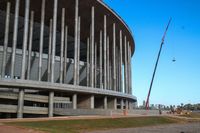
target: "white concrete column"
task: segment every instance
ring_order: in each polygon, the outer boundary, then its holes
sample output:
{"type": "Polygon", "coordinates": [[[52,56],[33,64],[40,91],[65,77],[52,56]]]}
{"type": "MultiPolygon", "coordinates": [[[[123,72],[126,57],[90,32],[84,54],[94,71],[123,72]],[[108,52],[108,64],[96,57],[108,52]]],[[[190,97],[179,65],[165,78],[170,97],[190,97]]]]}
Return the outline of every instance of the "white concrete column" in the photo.
{"type": "Polygon", "coordinates": [[[94,24],[94,7],[93,5],[91,12],[91,21],[92,19],[91,26],[91,47],[90,45],[91,49],[91,55],[90,64],[91,68],[90,75],[90,86],[93,87],[94,87],[94,29],[95,31],[94,27],[95,29],[94,24]]]}
{"type": "MultiPolygon", "coordinates": [[[[54,68],[55,66],[54,67],[55,61],[55,53],[56,49],[55,51],[56,47],[55,49],[56,43],[56,35],[57,19],[57,10],[58,0],[54,0],[54,4],[53,19],[53,29],[52,44],[52,54],[51,69],[51,83],[54,83],[54,68]]],[[[53,109],[54,97],[53,99],[54,95],[54,93],[52,90],[49,94],[49,117],[53,117],[53,109]]]]}
{"type": "Polygon", "coordinates": [[[24,90],[23,89],[19,89],[18,101],[17,114],[17,118],[23,118],[23,114],[24,102],[24,90]]]}
{"type": "MultiPolygon", "coordinates": [[[[27,49],[28,37],[28,33],[29,19],[29,15],[30,1],[28,0],[26,0],[25,5],[25,11],[24,26],[23,44],[22,57],[22,62],[21,79],[24,80],[25,78],[25,73],[26,67],[25,69],[26,63],[25,65],[26,61],[26,53],[27,49]]],[[[22,118],[23,117],[23,113],[24,99],[24,89],[19,89],[19,96],[18,101],[17,116],[18,118],[22,118]]]]}
{"type": "Polygon", "coordinates": [[[114,98],[114,108],[116,111],[117,107],[117,98],[114,98]]]}
{"type": "Polygon", "coordinates": [[[41,81],[42,75],[42,67],[43,53],[43,44],[44,40],[43,42],[44,38],[44,27],[45,13],[45,0],[42,0],[41,13],[41,20],[40,35],[40,44],[39,59],[39,63],[38,76],[38,80],[41,81]]]}
{"type": "Polygon", "coordinates": [[[78,53],[77,55],[78,50],[77,52],[78,40],[78,15],[79,7],[78,9],[79,1],[77,0],[75,2],[75,27],[74,34],[75,32],[74,39],[74,85],[78,84],[77,83],[77,59],[78,53]]]}
{"type": "Polygon", "coordinates": [[[56,46],[56,38],[57,24],[57,12],[58,0],[54,0],[54,4],[53,19],[53,32],[52,36],[53,34],[52,39],[52,57],[51,61],[52,59],[51,64],[51,83],[54,83],[54,71],[55,65],[54,67],[55,62],[55,58],[56,46]]]}
{"type": "Polygon", "coordinates": [[[128,90],[128,94],[130,94],[130,64],[129,51],[129,43],[128,41],[127,48],[127,78],[128,90]]]}
{"type": "Polygon", "coordinates": [[[25,5],[25,14],[24,23],[24,27],[23,42],[22,56],[22,60],[21,75],[21,79],[25,79],[26,63],[26,55],[27,49],[28,37],[29,21],[29,12],[30,4],[30,0],[26,0],[25,5]]]}
{"type": "Polygon", "coordinates": [[[81,19],[79,15],[78,20],[78,30],[77,43],[78,41],[77,45],[78,43],[77,50],[77,85],[79,85],[80,79],[79,80],[80,76],[80,33],[81,31],[80,30],[81,26],[80,28],[81,24],[81,19]]]}
{"type": "Polygon", "coordinates": [[[107,54],[106,52],[107,56],[107,63],[106,61],[107,65],[106,63],[107,67],[106,66],[107,74],[107,79],[106,77],[107,81],[107,89],[110,90],[111,89],[110,84],[110,63],[109,62],[110,58],[109,60],[109,55],[110,49],[109,51],[110,47],[109,49],[110,42],[109,44],[110,41],[108,36],[107,39],[107,49],[106,47],[107,54]]]}
{"type": "Polygon", "coordinates": [[[64,41],[65,35],[65,8],[62,8],[62,12],[61,25],[61,39],[60,54],[60,83],[63,83],[63,68],[64,64],[63,66],[64,56],[64,47],[65,39],[64,41]]]}
{"type": "Polygon", "coordinates": [[[113,25],[113,51],[112,49],[113,55],[112,54],[113,59],[113,90],[116,91],[117,90],[116,85],[116,33],[115,22],[113,25]]]}
{"type": "Polygon", "coordinates": [[[125,93],[128,93],[127,88],[128,88],[127,83],[127,50],[126,52],[127,48],[126,36],[125,35],[124,44],[124,87],[125,93]]]}
{"type": "Polygon", "coordinates": [[[106,54],[106,47],[107,49],[106,45],[107,41],[106,43],[107,33],[107,18],[105,14],[104,17],[104,77],[103,75],[104,79],[104,89],[107,89],[107,84],[106,83],[107,81],[106,76],[107,78],[107,73],[106,69],[107,65],[106,66],[107,62],[106,64],[107,59],[106,54]]]}
{"type": "Polygon", "coordinates": [[[120,102],[121,106],[121,109],[124,109],[124,102],[122,98],[121,100],[121,104],[120,102]]]}
{"type": "Polygon", "coordinates": [[[130,94],[132,94],[132,67],[131,54],[131,48],[129,49],[130,53],[129,51],[130,55],[129,54],[130,62],[130,67],[129,65],[130,69],[130,94]]]}
{"type": "Polygon", "coordinates": [[[31,12],[30,27],[29,39],[29,43],[28,58],[27,73],[27,79],[29,80],[30,79],[31,65],[32,51],[32,46],[33,32],[34,17],[34,13],[32,10],[31,12]]]}
{"type": "Polygon", "coordinates": [[[126,99],[125,108],[128,109],[129,109],[129,103],[128,99],[126,99]]]}
{"type": "Polygon", "coordinates": [[[48,115],[49,117],[53,117],[53,110],[54,106],[53,108],[54,100],[54,92],[50,92],[49,95],[49,109],[48,107],[49,111],[48,109],[48,115]]]}
{"type": "Polygon", "coordinates": [[[118,47],[116,44],[116,51],[115,49],[116,54],[115,59],[116,57],[116,91],[119,92],[119,77],[118,73],[119,69],[119,57],[118,59],[119,56],[118,51],[118,47]]]}
{"type": "Polygon", "coordinates": [[[100,43],[99,41],[100,47],[100,52],[99,50],[100,53],[100,57],[99,55],[100,62],[99,60],[100,63],[100,67],[99,65],[100,71],[100,75],[99,73],[100,77],[100,88],[103,89],[102,78],[102,31],[100,31],[100,43]]]}
{"type": "Polygon", "coordinates": [[[123,92],[123,88],[122,84],[123,86],[122,75],[122,64],[123,66],[122,59],[122,30],[120,30],[120,45],[119,52],[120,50],[119,54],[120,52],[120,58],[119,56],[120,60],[120,66],[118,67],[120,67],[119,71],[120,75],[119,74],[120,77],[119,78],[120,82],[119,80],[120,84],[120,92],[123,92]]]}
{"type": "Polygon", "coordinates": [[[48,72],[47,71],[48,75],[48,82],[52,81],[51,80],[51,61],[52,47],[52,19],[50,19],[49,32],[49,41],[48,54],[48,66],[47,70],[48,72]]]}
{"type": "Polygon", "coordinates": [[[10,74],[11,78],[14,78],[14,71],[15,65],[15,61],[16,47],[17,43],[18,29],[19,14],[20,0],[14,0],[16,1],[15,4],[15,14],[14,23],[13,38],[12,52],[11,67],[11,76],[10,74]]]}
{"type": "Polygon", "coordinates": [[[73,94],[72,99],[73,109],[77,109],[77,94],[73,94]]]}
{"type": "Polygon", "coordinates": [[[10,2],[7,2],[6,17],[5,25],[5,29],[4,44],[3,54],[3,58],[2,61],[3,59],[2,63],[3,61],[2,66],[2,68],[1,75],[3,79],[5,76],[5,71],[7,59],[7,50],[8,44],[9,34],[9,30],[10,16],[10,6],[11,6],[10,2]]]}
{"type": "Polygon", "coordinates": [[[104,109],[107,109],[108,107],[108,106],[107,103],[108,105],[107,100],[107,96],[105,96],[104,99],[104,109]]]}
{"type": "Polygon", "coordinates": [[[93,55],[95,55],[94,68],[94,87],[97,88],[97,43],[95,43],[95,47],[94,51],[95,49],[95,54],[93,55]]]}
{"type": "Polygon", "coordinates": [[[87,85],[89,88],[89,83],[90,79],[89,74],[90,76],[90,40],[91,39],[87,38],[87,85]]]}
{"type": "Polygon", "coordinates": [[[68,45],[67,47],[68,43],[68,26],[65,26],[65,42],[64,46],[65,44],[64,49],[64,84],[66,82],[67,78],[67,53],[68,45]]]}
{"type": "Polygon", "coordinates": [[[90,99],[91,101],[90,100],[91,105],[91,109],[94,109],[94,95],[92,95],[90,99]]]}
{"type": "Polygon", "coordinates": [[[129,102],[129,109],[132,110],[133,108],[133,104],[130,100],[129,102]]]}

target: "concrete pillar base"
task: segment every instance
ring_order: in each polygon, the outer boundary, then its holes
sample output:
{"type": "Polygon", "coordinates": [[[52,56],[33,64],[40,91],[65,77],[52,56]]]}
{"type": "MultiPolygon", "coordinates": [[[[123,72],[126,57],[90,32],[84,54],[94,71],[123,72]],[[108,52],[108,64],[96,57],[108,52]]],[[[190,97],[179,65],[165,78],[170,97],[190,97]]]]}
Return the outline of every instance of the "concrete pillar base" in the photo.
{"type": "Polygon", "coordinates": [[[89,108],[94,109],[94,95],[92,95],[90,99],[91,101],[90,100],[91,107],[89,108]]]}
{"type": "Polygon", "coordinates": [[[107,109],[108,108],[107,103],[107,96],[105,96],[104,99],[104,109],[107,109]]]}
{"type": "Polygon", "coordinates": [[[24,99],[24,89],[19,89],[19,93],[18,102],[17,114],[17,118],[23,118],[23,113],[24,99]]]}
{"type": "Polygon", "coordinates": [[[48,115],[49,117],[53,117],[53,110],[54,106],[53,108],[54,100],[54,92],[50,92],[49,95],[49,110],[48,115]]]}
{"type": "Polygon", "coordinates": [[[74,94],[72,98],[73,108],[73,109],[77,109],[77,94],[74,94]]]}
{"type": "Polygon", "coordinates": [[[120,104],[122,110],[123,108],[124,110],[124,101],[125,100],[121,99],[121,104],[120,102],[121,106],[120,104]]]}

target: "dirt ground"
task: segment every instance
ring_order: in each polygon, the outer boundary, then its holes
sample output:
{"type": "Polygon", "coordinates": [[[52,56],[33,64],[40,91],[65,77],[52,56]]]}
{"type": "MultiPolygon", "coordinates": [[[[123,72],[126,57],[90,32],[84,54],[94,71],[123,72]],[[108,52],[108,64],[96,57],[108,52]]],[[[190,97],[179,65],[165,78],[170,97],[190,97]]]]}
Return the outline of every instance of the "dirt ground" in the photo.
{"type": "Polygon", "coordinates": [[[12,126],[9,126],[0,124],[0,133],[45,133],[41,131],[38,131],[31,129],[24,128],[12,126]]]}
{"type": "Polygon", "coordinates": [[[102,131],[95,131],[90,133],[200,133],[200,122],[196,122],[194,123],[177,124],[162,125],[158,126],[145,127],[137,128],[129,128],[121,129],[117,129],[102,131]]]}

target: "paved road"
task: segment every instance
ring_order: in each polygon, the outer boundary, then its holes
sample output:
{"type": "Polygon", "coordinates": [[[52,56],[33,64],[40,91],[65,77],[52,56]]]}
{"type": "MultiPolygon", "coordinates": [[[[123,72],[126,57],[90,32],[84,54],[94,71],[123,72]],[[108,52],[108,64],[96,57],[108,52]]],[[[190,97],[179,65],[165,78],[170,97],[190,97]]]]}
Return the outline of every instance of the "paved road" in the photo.
{"type": "Polygon", "coordinates": [[[196,122],[198,123],[193,123],[177,124],[164,125],[156,126],[147,127],[137,128],[132,128],[118,129],[102,131],[95,131],[90,133],[200,133],[200,122],[196,122]]]}

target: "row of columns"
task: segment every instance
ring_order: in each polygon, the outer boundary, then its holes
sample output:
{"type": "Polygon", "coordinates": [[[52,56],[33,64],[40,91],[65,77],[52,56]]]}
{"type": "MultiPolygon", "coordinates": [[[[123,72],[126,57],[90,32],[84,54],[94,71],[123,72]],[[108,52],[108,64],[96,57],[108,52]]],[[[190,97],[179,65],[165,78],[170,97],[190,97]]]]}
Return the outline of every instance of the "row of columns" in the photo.
{"type": "MultiPolygon", "coordinates": [[[[123,39],[122,32],[120,29],[120,37],[119,48],[116,44],[116,25],[117,24],[113,23],[113,33],[112,56],[110,52],[109,42],[109,38],[107,35],[107,17],[108,16],[104,15],[104,22],[103,31],[104,32],[100,31],[99,48],[97,48],[97,44],[93,41],[95,40],[94,31],[95,26],[94,23],[94,7],[92,7],[91,12],[91,29],[90,36],[87,40],[87,86],[93,87],[97,87],[97,68],[99,69],[99,88],[106,89],[111,89],[115,91],[123,91],[123,87],[125,93],[130,93],[131,87],[131,60],[131,53],[129,44],[125,35],[124,40],[124,45],[122,41],[123,39]],[[124,80],[122,78],[122,66],[124,60],[124,80]],[[124,47],[124,51],[122,54],[122,44],[124,47]],[[99,55],[97,55],[97,49],[99,49],[99,55]],[[99,58],[99,64],[97,62],[98,56],[99,58]],[[124,52],[124,59],[122,59],[123,55],[124,52]],[[124,81],[124,87],[122,86],[124,81]],[[98,68],[97,64],[100,66],[98,68]],[[112,62],[109,61],[112,60],[112,62]]],[[[32,37],[34,18],[34,13],[35,12],[31,11],[31,16],[30,31],[28,32],[29,22],[29,4],[27,4],[25,12],[25,18],[23,49],[21,79],[25,78],[25,73],[26,69],[25,66],[26,50],[28,39],[28,33],[29,33],[29,51],[27,75],[26,79],[30,79],[30,63],[32,44],[32,37]]],[[[54,6],[53,25],[51,26],[52,20],[50,20],[49,44],[48,63],[48,81],[54,82],[55,45],[56,39],[57,13],[57,6],[55,5],[58,1],[54,0],[54,6]]],[[[79,73],[80,51],[80,23],[81,19],[77,12],[79,12],[78,5],[78,0],[76,0],[75,9],[75,21],[74,54],[74,73],[73,77],[74,85],[79,85],[79,73]]],[[[65,26],[65,8],[62,9],[61,32],[60,67],[60,84],[66,79],[66,66],[67,46],[67,26],[65,26]]],[[[41,17],[40,42],[38,69],[38,80],[41,81],[42,77],[42,67],[44,35],[45,6],[45,0],[42,0],[41,17]]],[[[11,78],[14,78],[15,58],[16,49],[17,35],[19,11],[19,6],[20,0],[16,0],[13,40],[13,46],[11,64],[11,78]]],[[[8,3],[7,8],[7,13],[6,18],[4,48],[2,73],[2,77],[4,77],[5,73],[6,54],[8,42],[8,36],[10,13],[10,3],[8,3]]],[[[26,3],[30,3],[30,0],[26,1],[26,3]]]]}
{"type": "MultiPolygon", "coordinates": [[[[122,41],[123,39],[122,32],[120,29],[120,43],[118,48],[116,45],[116,25],[117,24],[113,23],[113,38],[112,51],[110,54],[110,47],[109,38],[107,35],[107,17],[105,14],[104,17],[103,30],[100,30],[99,49],[97,43],[95,43],[95,10],[94,5],[91,9],[91,21],[90,36],[87,40],[87,85],[91,87],[97,87],[97,68],[99,68],[99,87],[102,89],[111,89],[115,91],[119,91],[123,92],[123,88],[122,86],[123,82],[122,75],[122,65],[124,60],[124,91],[126,93],[131,94],[131,53],[130,46],[125,35],[124,39],[124,45],[122,41]],[[122,54],[122,44],[124,47],[124,59],[122,54]],[[97,53],[97,48],[99,51],[99,59],[97,53]],[[99,65],[97,62],[98,59],[99,65]]],[[[32,10],[29,24],[30,0],[25,1],[24,29],[23,40],[22,57],[21,78],[23,80],[30,78],[30,74],[32,45],[33,32],[34,18],[34,13],[32,10]],[[29,41],[28,53],[28,57],[27,68],[26,67],[26,57],[27,45],[29,41]]],[[[57,14],[58,0],[54,0],[53,19],[50,19],[49,32],[48,64],[48,82],[55,83],[54,75],[56,44],[57,18],[57,14]]],[[[75,16],[74,49],[74,69],[73,80],[74,85],[79,85],[79,72],[80,50],[80,29],[81,19],[79,15],[79,1],[77,0],[75,2],[75,16]]],[[[60,83],[63,83],[63,80],[66,80],[67,39],[68,35],[68,28],[65,24],[65,7],[62,10],[61,26],[61,30],[60,69],[60,83]]],[[[13,41],[11,63],[11,78],[14,78],[15,59],[17,42],[18,26],[19,16],[20,0],[16,0],[15,5],[14,30],[13,28],[13,41]]],[[[42,80],[42,67],[44,35],[45,8],[46,1],[42,0],[41,13],[40,41],[39,46],[38,78],[38,82],[42,80]]],[[[5,75],[6,60],[7,52],[9,31],[10,11],[10,3],[8,2],[7,6],[5,31],[4,48],[2,70],[2,77],[6,76],[5,75]]],[[[24,89],[19,89],[19,96],[17,113],[19,118],[22,117],[23,109],[24,89]]],[[[53,116],[53,101],[54,93],[52,90],[49,94],[49,117],[53,116]]],[[[73,97],[77,97],[75,94],[73,97]]]]}
{"type": "Polygon", "coordinates": [[[108,16],[104,15],[104,20],[103,33],[101,29],[100,31],[99,38],[99,64],[95,62],[98,56],[95,54],[97,53],[96,48],[96,43],[94,43],[94,15],[94,7],[92,7],[91,15],[92,13],[91,20],[92,22],[90,32],[90,39],[88,39],[87,44],[87,86],[94,87],[98,87],[102,89],[111,89],[115,91],[123,92],[123,88],[125,93],[131,94],[131,74],[129,74],[131,71],[131,52],[129,44],[125,35],[123,40],[122,32],[121,29],[119,35],[120,37],[120,42],[118,47],[116,44],[116,25],[117,24],[113,23],[113,36],[112,53],[110,53],[110,45],[109,41],[110,39],[107,35],[107,17],[108,16]],[[99,68],[99,86],[93,84],[96,83],[96,74],[97,68],[99,68]],[[122,78],[122,65],[124,61],[124,80],[122,78]],[[122,50],[123,50],[122,45],[125,47],[123,53],[122,50]],[[95,66],[98,64],[100,66],[95,66]],[[123,87],[123,82],[124,82],[124,86],[123,87]],[[123,45],[123,41],[124,39],[124,43],[123,45]]]}
{"type": "MultiPolygon", "coordinates": [[[[128,100],[126,99],[120,99],[120,109],[132,109],[131,108],[129,104],[132,103],[128,100]],[[125,105],[125,108],[124,107],[125,105]]],[[[72,99],[72,107],[73,109],[77,109],[78,108],[77,106],[78,102],[77,104],[78,99],[78,95],[77,94],[73,94],[72,99]]],[[[96,96],[92,95],[89,97],[90,101],[89,99],[90,105],[90,107],[88,108],[93,109],[95,108],[95,97],[96,96]]],[[[106,96],[104,96],[103,101],[103,107],[104,109],[108,109],[108,97],[106,96]]],[[[117,98],[112,98],[113,102],[113,109],[115,109],[116,111],[117,107],[117,98]]]]}

